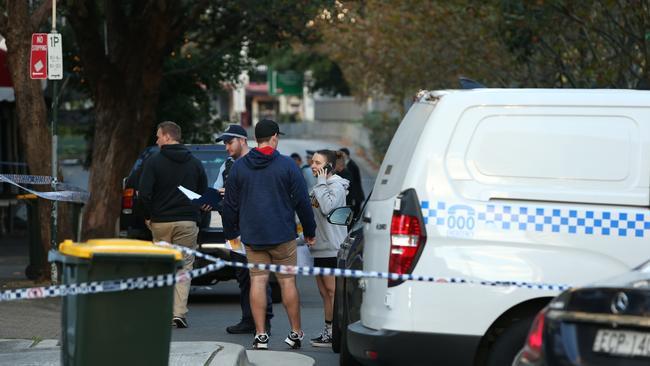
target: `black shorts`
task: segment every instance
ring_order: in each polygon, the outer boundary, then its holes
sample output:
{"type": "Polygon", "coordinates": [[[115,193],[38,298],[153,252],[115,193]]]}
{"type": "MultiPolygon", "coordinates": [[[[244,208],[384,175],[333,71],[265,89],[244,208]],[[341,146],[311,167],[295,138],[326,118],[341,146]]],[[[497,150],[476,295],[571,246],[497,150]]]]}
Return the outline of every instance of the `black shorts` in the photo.
{"type": "Polygon", "coordinates": [[[322,258],[314,258],[314,267],[331,268],[336,268],[337,266],[337,257],[324,257],[322,258]]]}

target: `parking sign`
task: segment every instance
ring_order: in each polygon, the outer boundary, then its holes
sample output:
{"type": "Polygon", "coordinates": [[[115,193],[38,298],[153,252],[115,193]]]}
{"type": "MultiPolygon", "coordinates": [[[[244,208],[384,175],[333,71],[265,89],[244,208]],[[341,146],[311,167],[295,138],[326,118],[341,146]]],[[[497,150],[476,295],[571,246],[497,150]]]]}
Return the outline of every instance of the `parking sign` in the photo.
{"type": "Polygon", "coordinates": [[[36,33],[32,35],[30,62],[30,71],[31,79],[46,79],[48,74],[47,72],[48,66],[47,48],[48,36],[46,33],[36,33]]]}
{"type": "Polygon", "coordinates": [[[63,68],[62,45],[62,41],[61,34],[55,33],[50,33],[48,36],[48,47],[47,51],[48,67],[48,79],[53,80],[61,80],[63,77],[63,68]]]}

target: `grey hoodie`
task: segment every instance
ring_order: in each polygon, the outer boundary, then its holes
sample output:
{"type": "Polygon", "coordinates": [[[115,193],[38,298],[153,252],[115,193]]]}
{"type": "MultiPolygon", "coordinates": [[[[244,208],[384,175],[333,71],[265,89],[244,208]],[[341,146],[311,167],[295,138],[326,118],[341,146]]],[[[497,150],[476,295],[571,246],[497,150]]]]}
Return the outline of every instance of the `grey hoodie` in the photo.
{"type": "Polygon", "coordinates": [[[349,181],[337,175],[334,175],[329,178],[319,177],[311,192],[310,196],[315,219],[317,225],[316,232],[316,242],[310,249],[312,256],[315,258],[336,257],[341,244],[344,240],[347,234],[347,227],[340,225],[334,225],[327,222],[327,215],[334,209],[346,205],[347,188],[349,187],[349,181]]]}

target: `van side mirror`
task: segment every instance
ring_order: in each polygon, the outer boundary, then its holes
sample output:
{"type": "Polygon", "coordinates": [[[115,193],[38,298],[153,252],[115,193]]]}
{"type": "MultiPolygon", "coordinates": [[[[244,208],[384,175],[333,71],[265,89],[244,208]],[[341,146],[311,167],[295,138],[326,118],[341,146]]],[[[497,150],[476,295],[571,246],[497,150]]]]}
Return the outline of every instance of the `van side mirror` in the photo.
{"type": "Polygon", "coordinates": [[[342,206],[344,207],[339,207],[333,210],[328,214],[327,219],[328,222],[335,225],[341,225],[348,226],[352,222],[353,216],[353,209],[349,206],[342,206]]]}

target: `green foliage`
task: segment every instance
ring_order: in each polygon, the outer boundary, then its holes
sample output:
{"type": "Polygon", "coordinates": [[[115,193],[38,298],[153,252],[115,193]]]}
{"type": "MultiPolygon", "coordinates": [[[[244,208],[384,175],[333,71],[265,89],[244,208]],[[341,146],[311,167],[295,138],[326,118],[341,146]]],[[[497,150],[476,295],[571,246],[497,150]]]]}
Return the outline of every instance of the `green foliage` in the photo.
{"type": "Polygon", "coordinates": [[[176,46],[165,61],[165,70],[161,88],[160,101],[157,111],[159,120],[173,120],[182,126],[185,143],[212,143],[215,135],[227,121],[222,121],[217,115],[213,105],[217,95],[222,94],[229,84],[237,82],[238,77],[243,70],[250,70],[275,49],[285,48],[290,41],[301,40],[307,42],[314,36],[314,32],[304,27],[304,18],[312,16],[325,1],[267,1],[213,1],[186,34],[182,42],[176,46]]]}
{"type": "Polygon", "coordinates": [[[380,0],[370,0],[362,2],[351,1],[339,2],[334,6],[324,10],[309,24],[321,31],[324,39],[319,49],[340,66],[354,94],[361,97],[372,96],[388,96],[392,98],[396,107],[400,110],[404,101],[421,89],[435,89],[457,87],[457,78],[463,74],[493,86],[507,85],[514,61],[496,35],[497,18],[494,4],[465,0],[449,2],[439,2],[399,0],[388,2],[380,0]]]}
{"type": "MultiPolygon", "coordinates": [[[[211,143],[215,133],[222,129],[224,123],[216,113],[215,103],[217,95],[224,93],[231,83],[237,82],[238,77],[243,70],[250,70],[274,49],[286,49],[290,42],[310,42],[316,39],[314,30],[304,27],[305,20],[314,16],[320,7],[332,3],[324,0],[313,1],[299,0],[209,0],[202,10],[194,14],[191,10],[199,6],[195,1],[178,1],[179,19],[188,23],[186,30],[165,56],[163,76],[157,109],[156,121],[171,120],[177,122],[183,129],[184,141],[188,143],[211,143]]],[[[72,109],[89,113],[93,112],[85,103],[91,96],[74,33],[69,25],[62,23],[60,28],[64,38],[64,65],[66,69],[66,87],[62,98],[72,109]]],[[[143,0],[130,0],[111,7],[125,17],[140,16],[142,21],[146,21],[148,12],[153,12],[143,0]]],[[[101,22],[95,25],[102,36],[105,32],[103,20],[107,18],[108,4],[96,3],[101,22]]],[[[114,30],[111,37],[123,37],[137,28],[137,24],[128,24],[124,29],[114,30]]],[[[62,6],[63,14],[75,5],[70,3],[62,6]]],[[[146,34],[141,34],[139,39],[131,41],[145,42],[146,34]]],[[[95,130],[91,125],[89,142],[95,130]]],[[[112,50],[109,41],[108,48],[109,55],[112,50]]]]}
{"type": "Polygon", "coordinates": [[[369,130],[373,148],[373,157],[376,162],[381,162],[400,123],[400,119],[387,113],[376,112],[372,112],[364,115],[362,122],[363,126],[369,130]]]}
{"type": "Polygon", "coordinates": [[[501,0],[501,29],[505,43],[520,63],[526,66],[525,85],[549,87],[598,88],[650,88],[650,75],[648,71],[650,52],[647,45],[650,22],[650,3],[643,1],[586,0],[578,2],[566,0],[532,1],[501,0]]]}
{"type": "Polygon", "coordinates": [[[331,60],[326,55],[320,54],[311,47],[299,46],[295,47],[285,47],[272,50],[269,55],[262,59],[262,62],[277,70],[294,70],[302,73],[306,72],[310,72],[310,79],[308,84],[310,91],[332,96],[339,95],[350,95],[350,89],[338,64],[331,60]]]}
{"type": "MultiPolygon", "coordinates": [[[[212,143],[214,134],[221,129],[221,121],[215,116],[211,106],[213,100],[219,92],[218,72],[213,73],[211,69],[206,67],[198,67],[194,64],[201,62],[201,50],[187,51],[185,58],[180,52],[174,52],[165,62],[166,73],[163,78],[160,90],[160,98],[157,110],[157,117],[159,121],[171,120],[179,124],[183,132],[183,142],[188,143],[212,143]],[[178,70],[193,70],[193,72],[178,72],[178,70]]],[[[155,142],[152,137],[151,143],[155,142]]]]}
{"type": "Polygon", "coordinates": [[[62,134],[59,139],[59,159],[75,159],[73,158],[83,159],[85,158],[86,148],[86,143],[85,139],[83,135],[73,134],[62,134]]]}

